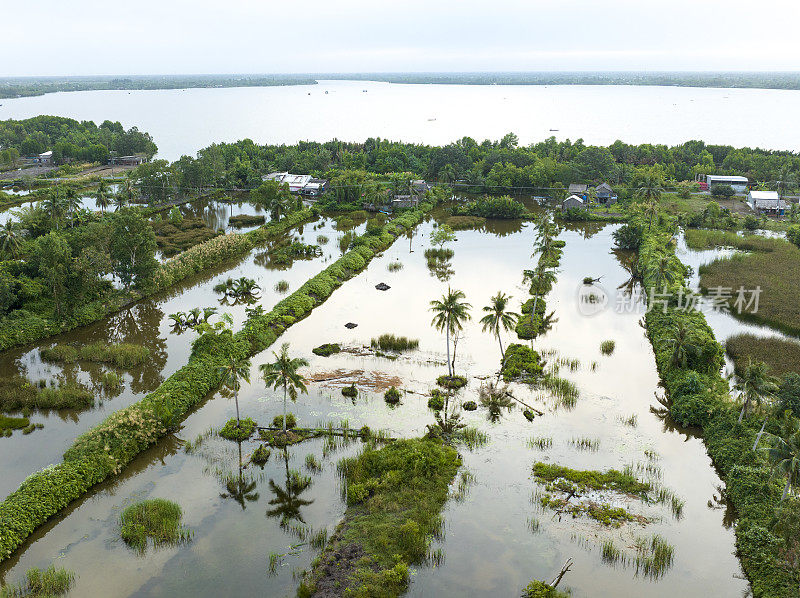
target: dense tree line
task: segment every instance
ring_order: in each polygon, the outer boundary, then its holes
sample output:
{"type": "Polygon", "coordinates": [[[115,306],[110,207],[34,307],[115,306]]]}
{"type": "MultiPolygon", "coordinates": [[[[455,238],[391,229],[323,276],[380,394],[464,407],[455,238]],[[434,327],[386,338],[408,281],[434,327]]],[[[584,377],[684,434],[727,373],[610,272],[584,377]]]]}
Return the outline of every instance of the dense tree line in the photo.
{"type": "Polygon", "coordinates": [[[631,145],[618,140],[608,147],[587,145],[582,141],[558,141],[553,137],[528,146],[520,146],[516,135],[510,133],[499,140],[478,142],[468,136],[444,146],[403,143],[371,138],[362,143],[333,140],[328,142],[301,142],[295,145],[258,145],[248,139],[229,144],[214,144],[200,151],[196,158],[185,156],[170,166],[163,163],[176,187],[225,186],[239,188],[254,188],[261,184],[261,175],[273,171],[308,173],[329,178],[334,187],[360,186],[374,178],[384,178],[399,173],[434,181],[472,186],[475,191],[502,191],[512,188],[552,188],[576,182],[606,182],[632,186],[638,178],[654,175],[663,180],[667,186],[694,179],[695,173],[745,175],[755,181],[796,181],[800,170],[800,157],[796,153],[707,144],[701,141],[690,141],[674,146],[651,144],[631,145]]]}
{"type": "Polygon", "coordinates": [[[127,130],[118,122],[104,121],[99,127],[92,121],[78,121],[69,118],[53,116],[38,116],[25,120],[12,120],[0,121],[0,161],[10,164],[12,158],[20,156],[34,156],[46,151],[52,150],[55,163],[60,164],[73,159],[91,162],[106,162],[111,153],[119,155],[129,155],[141,153],[151,157],[156,153],[157,147],[148,133],[142,132],[135,127],[127,130]]]}

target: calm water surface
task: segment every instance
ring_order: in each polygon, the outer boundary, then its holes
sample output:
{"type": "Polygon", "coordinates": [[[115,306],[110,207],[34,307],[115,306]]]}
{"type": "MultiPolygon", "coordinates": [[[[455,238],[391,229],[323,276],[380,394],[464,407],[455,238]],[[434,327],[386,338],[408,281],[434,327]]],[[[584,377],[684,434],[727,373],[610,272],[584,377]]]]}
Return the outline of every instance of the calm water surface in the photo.
{"type": "Polygon", "coordinates": [[[0,119],[20,119],[47,113],[100,123],[108,119],[152,133],[163,158],[174,160],[214,143],[250,138],[259,143],[295,143],[302,140],[325,141],[335,138],[352,142],[377,137],[420,143],[445,144],[469,135],[477,140],[498,139],[513,130],[524,145],[553,135],[560,140],[582,138],[588,143],[605,145],[619,139],[629,143],[680,143],[694,138],[713,143],[798,151],[800,135],[800,119],[795,118],[800,91],[628,86],[509,86],[409,85],[373,82],[322,81],[316,86],[138,91],[98,91],[50,94],[44,96],[4,100],[0,109],[0,119]]]}
{"type": "MultiPolygon", "coordinates": [[[[565,409],[548,393],[513,384],[512,393],[546,413],[529,423],[517,407],[493,422],[483,408],[463,414],[466,421],[489,434],[489,443],[473,452],[461,449],[465,469],[476,477],[462,501],[449,501],[444,510],[444,535],[431,548],[441,548],[445,559],[437,566],[421,566],[412,578],[410,596],[517,596],[531,578],[551,579],[568,557],[576,564],[564,582],[576,596],[738,596],[747,590],[736,558],[729,514],[718,500],[719,481],[699,437],[674,427],[654,410],[660,390],[651,347],[639,325],[640,314],[609,309],[589,318],[578,313],[577,294],[584,276],[602,277],[603,287],[611,290],[629,283],[630,254],[611,251],[613,226],[587,226],[563,232],[566,243],[558,281],[547,300],[557,319],[550,331],[536,340],[537,349],[580,362],[576,370],[560,369],[581,391],[575,408],[565,409]],[[542,489],[530,475],[534,461],[553,462],[577,468],[620,468],[645,462],[645,450],[657,453],[658,480],[686,502],[680,519],[666,508],[617,497],[614,502],[653,519],[651,525],[627,524],[618,529],[603,528],[582,518],[560,520],[539,506],[536,497],[542,489]],[[675,563],[660,580],[647,580],[628,567],[604,565],[599,548],[607,538],[630,552],[636,537],[658,533],[675,547],[675,563]],[[597,452],[578,451],[569,441],[582,436],[600,440],[597,452]],[[526,446],[530,437],[552,436],[553,447],[543,451],[526,446]],[[617,342],[613,356],[601,356],[599,343],[610,338],[617,342]],[[532,517],[541,523],[537,533],[528,528],[532,517]],[[635,426],[623,423],[635,415],[635,426]]],[[[190,454],[182,446],[235,414],[232,400],[218,393],[189,416],[178,432],[135,460],[119,477],[103,485],[39,532],[0,571],[9,580],[19,578],[27,568],[56,562],[77,572],[76,596],[294,595],[297,573],[308,566],[315,554],[297,534],[304,527],[331,532],[344,511],[335,465],[339,458],[358,451],[358,445],[337,448],[317,439],[288,449],[286,463],[277,450],[263,469],[251,466],[241,470],[238,446],[211,436],[190,454]],[[184,508],[186,524],[195,532],[192,543],[136,556],[118,539],[117,516],[128,503],[150,496],[174,499],[184,508]],[[288,467],[312,477],[292,510],[279,489],[285,488],[288,467]],[[226,476],[240,477],[245,491],[238,502],[232,497],[226,476]],[[307,472],[304,463],[310,453],[324,464],[321,473],[307,472]],[[270,552],[284,555],[273,575],[268,570],[270,552]],[[290,525],[281,526],[275,512],[288,510],[290,525]]],[[[480,330],[479,311],[499,289],[514,296],[515,307],[527,297],[521,270],[531,267],[532,224],[493,223],[484,231],[459,231],[449,280],[441,280],[428,270],[423,254],[434,225],[428,220],[410,238],[402,238],[277,342],[290,342],[293,353],[310,359],[306,374],[329,379],[315,384],[291,407],[303,424],[347,419],[354,428],[366,425],[399,436],[420,435],[433,420],[425,396],[444,369],[444,339],[430,325],[429,301],[445,292],[448,284],[464,291],[474,310],[458,348],[458,371],[471,377],[471,384],[459,394],[462,400],[476,399],[480,378],[493,376],[501,359],[496,341],[480,330]],[[420,339],[420,349],[391,360],[372,355],[364,348],[380,333],[394,333],[420,339]],[[349,351],[327,358],[312,355],[311,348],[325,342],[341,342],[349,351]],[[409,391],[396,408],[387,407],[381,394],[388,383],[409,391]],[[339,389],[355,380],[362,391],[356,400],[344,399],[339,389]],[[400,260],[405,267],[391,274],[386,266],[400,260]],[[392,286],[386,293],[374,289],[380,281],[392,286]],[[359,326],[349,331],[343,325],[351,320],[359,326]]],[[[280,401],[257,380],[258,365],[272,359],[271,348],[253,359],[250,382],[239,395],[243,413],[265,423],[281,411],[280,401]]],[[[179,365],[186,360],[188,338],[169,336],[163,317],[153,318],[152,332],[169,345],[167,361],[179,365]]],[[[222,274],[174,295],[189,303],[152,306],[163,312],[209,301],[208,289],[222,274]]],[[[286,279],[304,280],[314,265],[297,262],[286,279]]],[[[248,441],[241,446],[244,462],[257,444],[248,441]]],[[[28,438],[44,438],[52,423],[28,438]]],[[[268,294],[262,303],[268,308],[278,298],[268,294]]]]}

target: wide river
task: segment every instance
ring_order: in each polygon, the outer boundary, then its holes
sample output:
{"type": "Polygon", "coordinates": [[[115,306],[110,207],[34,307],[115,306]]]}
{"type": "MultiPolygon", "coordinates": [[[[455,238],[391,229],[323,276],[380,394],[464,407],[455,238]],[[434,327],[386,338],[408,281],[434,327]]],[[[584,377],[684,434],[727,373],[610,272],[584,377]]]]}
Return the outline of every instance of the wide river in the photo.
{"type": "Polygon", "coordinates": [[[377,137],[420,143],[445,144],[467,135],[478,140],[499,138],[513,130],[525,145],[554,135],[558,140],[583,138],[587,144],[609,144],[618,139],[631,143],[656,143],[675,144],[697,138],[710,143],[798,151],[800,147],[800,120],[796,116],[800,91],[629,86],[507,86],[417,85],[345,81],[322,81],[316,86],[140,91],[98,91],[49,94],[38,97],[0,100],[0,120],[50,114],[100,122],[109,119],[150,132],[160,148],[159,157],[174,160],[214,143],[250,138],[258,143],[294,143],[301,140],[325,141],[335,138],[352,142],[377,137]]]}

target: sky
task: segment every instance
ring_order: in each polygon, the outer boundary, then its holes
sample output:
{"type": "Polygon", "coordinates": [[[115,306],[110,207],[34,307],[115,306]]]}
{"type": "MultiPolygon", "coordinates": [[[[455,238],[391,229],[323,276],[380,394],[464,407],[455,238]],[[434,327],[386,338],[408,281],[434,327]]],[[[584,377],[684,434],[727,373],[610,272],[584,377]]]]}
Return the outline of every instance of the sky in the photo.
{"type": "Polygon", "coordinates": [[[0,41],[0,76],[246,73],[605,70],[800,70],[800,39],[795,30],[800,18],[800,3],[796,0],[727,1],[707,0],[457,0],[405,0],[399,3],[376,0],[300,0],[276,2],[269,0],[129,0],[124,2],[103,0],[43,0],[7,3],[3,11],[5,26],[0,41]]]}

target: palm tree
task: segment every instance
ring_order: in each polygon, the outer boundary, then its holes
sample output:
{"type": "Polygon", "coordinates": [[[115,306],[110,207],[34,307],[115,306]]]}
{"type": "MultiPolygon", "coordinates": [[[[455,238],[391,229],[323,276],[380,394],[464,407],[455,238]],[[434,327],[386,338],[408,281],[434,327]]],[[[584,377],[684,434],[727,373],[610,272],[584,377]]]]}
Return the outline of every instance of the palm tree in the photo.
{"type": "Polygon", "coordinates": [[[223,378],[222,383],[229,388],[234,391],[236,409],[237,429],[240,424],[240,416],[238,398],[238,394],[240,386],[240,379],[249,383],[250,375],[250,361],[246,359],[238,359],[231,357],[230,362],[224,366],[218,367],[218,372],[223,378]]]}
{"type": "Polygon", "coordinates": [[[502,343],[501,334],[502,330],[508,331],[514,327],[520,315],[507,309],[510,297],[499,291],[493,298],[492,296],[490,305],[483,307],[483,311],[488,313],[479,322],[483,325],[483,332],[489,331],[496,336],[499,343],[501,354],[501,362],[504,358],[504,351],[502,343]]]}
{"type": "Polygon", "coordinates": [[[100,208],[103,215],[110,204],[110,200],[107,186],[104,180],[100,180],[96,194],[96,206],[100,208]]]}
{"type": "Polygon", "coordinates": [[[774,378],[768,374],[768,366],[763,362],[754,362],[750,360],[741,376],[737,375],[737,381],[735,387],[743,401],[743,407],[738,420],[740,423],[750,407],[751,403],[756,403],[759,407],[765,398],[771,396],[776,392],[778,388],[774,378]]]}
{"type": "Polygon", "coordinates": [[[0,230],[0,241],[2,248],[2,252],[15,258],[19,257],[19,253],[21,246],[21,242],[20,235],[16,232],[15,227],[11,220],[8,220],[0,230]]]}
{"type": "Polygon", "coordinates": [[[64,207],[67,213],[70,217],[70,226],[74,226],[74,221],[73,217],[78,209],[81,207],[81,201],[74,188],[67,188],[64,199],[64,207]]]}
{"type": "Polygon", "coordinates": [[[781,501],[786,499],[791,489],[800,486],[800,420],[790,417],[784,437],[768,434],[770,446],[763,449],[773,468],[773,475],[779,473],[787,479],[782,496],[781,501]]]}
{"type": "Polygon", "coordinates": [[[450,334],[463,329],[463,322],[470,319],[469,310],[472,304],[462,301],[466,295],[460,290],[452,290],[448,286],[448,292],[443,296],[441,300],[435,300],[430,302],[430,310],[435,313],[432,324],[437,330],[446,332],[448,372],[451,379],[453,375],[452,365],[450,359],[450,334]]]}
{"type": "Polygon", "coordinates": [[[652,226],[653,220],[658,213],[658,203],[664,190],[662,184],[661,178],[652,174],[648,174],[636,185],[635,193],[637,197],[644,200],[647,204],[646,213],[649,217],[648,231],[652,226]]]}
{"type": "Polygon", "coordinates": [[[301,358],[290,358],[289,353],[289,344],[283,342],[280,353],[272,352],[276,362],[263,364],[258,367],[267,386],[277,390],[279,386],[283,388],[283,420],[282,424],[283,432],[286,432],[287,395],[295,402],[298,392],[306,394],[305,378],[297,372],[299,368],[310,365],[307,359],[301,358]]]}
{"type": "Polygon", "coordinates": [[[673,329],[673,335],[669,338],[663,340],[662,345],[672,350],[670,361],[673,367],[685,368],[690,356],[696,354],[698,350],[695,340],[689,329],[684,322],[679,321],[673,329]]]}
{"type": "Polygon", "coordinates": [[[58,230],[60,222],[64,215],[65,211],[65,202],[59,195],[59,191],[57,187],[55,187],[42,202],[42,206],[44,209],[50,216],[56,230],[58,230]]]}
{"type": "Polygon", "coordinates": [[[651,263],[647,273],[649,278],[653,281],[653,285],[656,289],[661,288],[665,288],[667,285],[675,280],[675,274],[673,270],[674,261],[672,256],[664,252],[658,254],[656,261],[651,263]]]}

